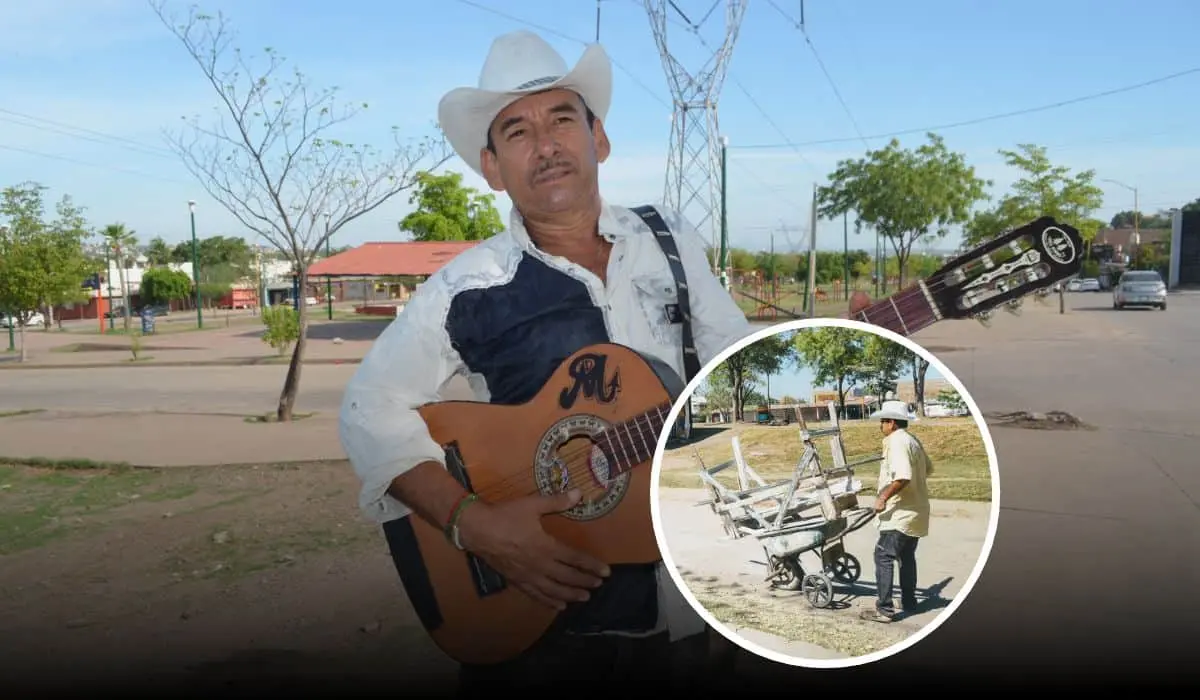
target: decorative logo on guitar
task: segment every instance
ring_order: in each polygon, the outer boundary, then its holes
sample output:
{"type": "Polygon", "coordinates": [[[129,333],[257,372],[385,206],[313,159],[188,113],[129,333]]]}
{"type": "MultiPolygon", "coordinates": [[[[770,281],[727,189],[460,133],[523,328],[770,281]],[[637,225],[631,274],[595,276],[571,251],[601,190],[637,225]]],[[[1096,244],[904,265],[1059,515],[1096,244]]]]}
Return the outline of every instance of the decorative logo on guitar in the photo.
{"type": "Polygon", "coordinates": [[[582,392],[584,398],[591,399],[606,404],[615,400],[620,391],[620,380],[619,371],[613,371],[611,378],[606,378],[606,367],[607,355],[589,353],[578,356],[569,367],[568,372],[573,381],[571,386],[562,390],[559,397],[559,405],[565,410],[572,409],[582,392]]]}
{"type": "Polygon", "coordinates": [[[1055,262],[1061,265],[1066,265],[1074,261],[1077,253],[1074,243],[1062,229],[1056,226],[1049,226],[1041,233],[1041,241],[1048,256],[1055,262]]]}

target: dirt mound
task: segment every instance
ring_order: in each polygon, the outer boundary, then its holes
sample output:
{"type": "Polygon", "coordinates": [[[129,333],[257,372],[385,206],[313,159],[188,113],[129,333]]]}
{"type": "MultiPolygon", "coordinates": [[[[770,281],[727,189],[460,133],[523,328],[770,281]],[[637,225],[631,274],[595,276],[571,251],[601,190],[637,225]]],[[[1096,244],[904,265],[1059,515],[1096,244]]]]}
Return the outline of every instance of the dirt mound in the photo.
{"type": "Polygon", "coordinates": [[[1071,414],[1061,411],[1050,411],[1042,413],[1023,411],[1014,412],[988,412],[984,414],[985,419],[989,424],[1003,426],[1031,429],[1054,430],[1093,430],[1094,428],[1071,414]]]}

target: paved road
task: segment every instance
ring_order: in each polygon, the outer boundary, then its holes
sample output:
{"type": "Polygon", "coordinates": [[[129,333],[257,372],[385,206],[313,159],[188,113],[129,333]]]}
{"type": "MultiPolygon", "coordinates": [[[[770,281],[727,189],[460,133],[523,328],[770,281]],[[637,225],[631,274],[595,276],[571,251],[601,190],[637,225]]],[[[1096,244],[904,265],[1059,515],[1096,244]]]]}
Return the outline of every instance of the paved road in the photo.
{"type": "MultiPolygon", "coordinates": [[[[245,367],[131,368],[93,370],[33,370],[7,371],[0,374],[0,410],[40,409],[173,411],[188,412],[226,412],[252,414],[271,410],[278,398],[287,370],[286,366],[249,366],[245,367]]],[[[296,406],[298,411],[336,412],[340,404],[344,387],[358,365],[311,365],[304,368],[301,380],[301,393],[296,406]]]]}

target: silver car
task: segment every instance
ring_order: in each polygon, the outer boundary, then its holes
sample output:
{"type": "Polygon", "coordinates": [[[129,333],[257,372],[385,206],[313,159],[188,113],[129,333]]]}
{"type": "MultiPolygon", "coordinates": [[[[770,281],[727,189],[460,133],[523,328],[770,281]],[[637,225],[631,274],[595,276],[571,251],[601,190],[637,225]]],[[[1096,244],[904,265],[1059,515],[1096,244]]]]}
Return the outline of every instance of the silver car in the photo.
{"type": "Polygon", "coordinates": [[[1121,276],[1118,284],[1113,288],[1113,309],[1122,309],[1127,306],[1153,306],[1165,311],[1167,304],[1167,288],[1161,276],[1157,271],[1149,270],[1126,271],[1121,276]]]}

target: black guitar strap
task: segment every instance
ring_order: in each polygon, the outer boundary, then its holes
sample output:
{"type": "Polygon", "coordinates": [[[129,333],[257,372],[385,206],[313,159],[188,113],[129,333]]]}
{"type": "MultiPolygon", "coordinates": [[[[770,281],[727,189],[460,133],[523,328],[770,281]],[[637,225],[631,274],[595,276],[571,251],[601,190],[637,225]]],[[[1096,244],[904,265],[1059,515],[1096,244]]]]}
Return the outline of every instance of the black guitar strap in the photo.
{"type": "Polygon", "coordinates": [[[682,321],[682,344],[683,358],[686,376],[684,380],[685,384],[689,382],[699,373],[701,368],[692,333],[689,297],[686,275],[680,256],[676,240],[666,223],[653,205],[644,205],[632,209],[651,229],[657,242],[668,261],[676,286],[680,317],[682,321]]]}

